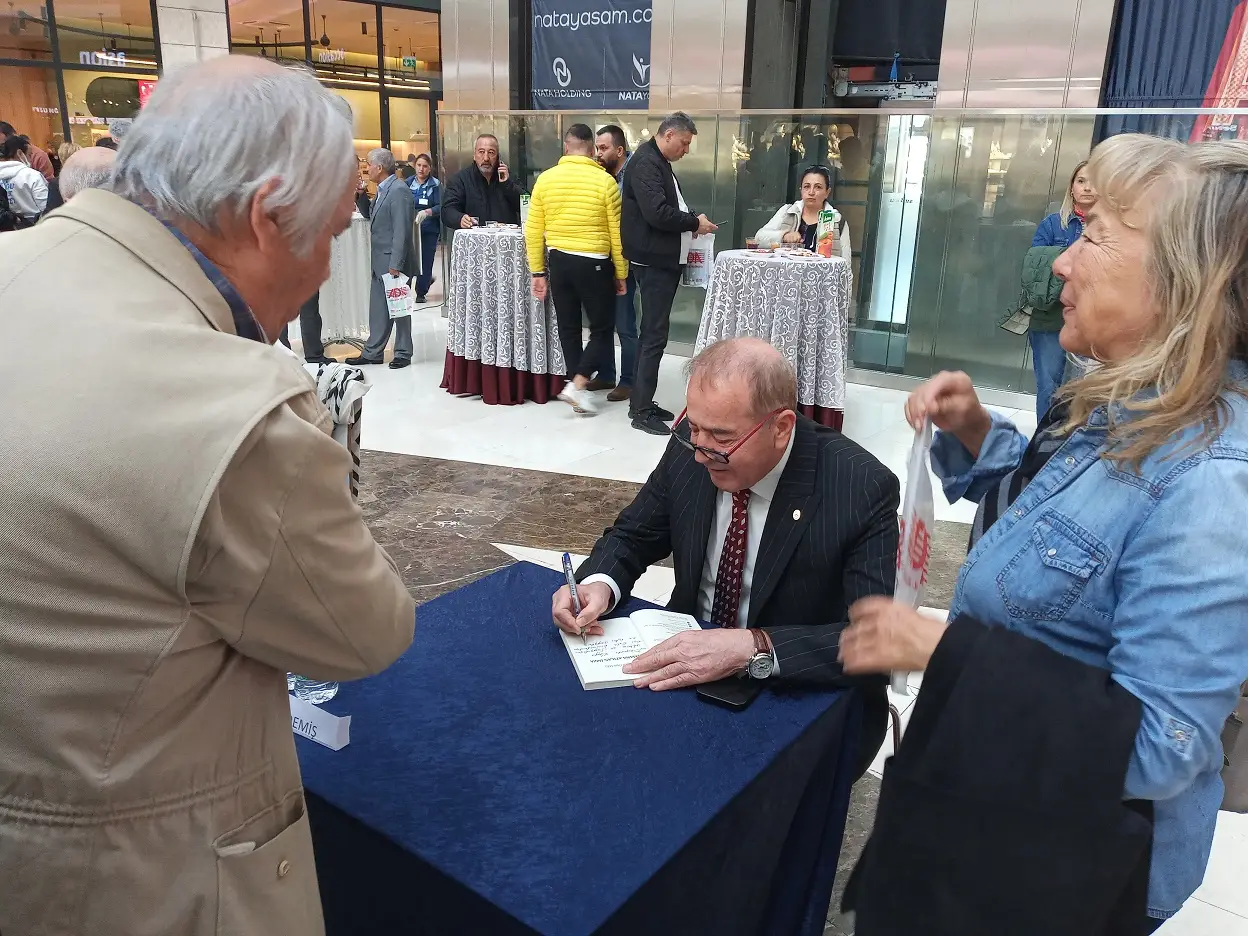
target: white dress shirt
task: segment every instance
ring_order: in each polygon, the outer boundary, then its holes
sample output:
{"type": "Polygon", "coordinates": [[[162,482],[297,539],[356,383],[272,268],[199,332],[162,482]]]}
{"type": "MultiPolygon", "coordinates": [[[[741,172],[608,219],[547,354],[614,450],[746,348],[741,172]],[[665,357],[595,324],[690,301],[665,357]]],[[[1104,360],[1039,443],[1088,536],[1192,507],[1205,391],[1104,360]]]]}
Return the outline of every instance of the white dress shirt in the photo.
{"type": "MultiPolygon", "coordinates": [[[[781,458],[775,467],[750,489],[751,494],[747,514],[747,543],[737,621],[737,627],[747,627],[752,580],[757,557],[769,510],[779,482],[790,457],[796,433],[795,429],[781,458]]],[[[732,493],[718,491],[716,498],[715,519],[711,529],[701,577],[696,617],[702,622],[711,619],[718,569],[724,540],[730,526],[732,513],[732,493]]],[[[582,584],[604,582],[611,588],[614,598],[608,613],[618,604],[621,594],[618,584],[608,575],[596,574],[587,577],[582,584]]]]}

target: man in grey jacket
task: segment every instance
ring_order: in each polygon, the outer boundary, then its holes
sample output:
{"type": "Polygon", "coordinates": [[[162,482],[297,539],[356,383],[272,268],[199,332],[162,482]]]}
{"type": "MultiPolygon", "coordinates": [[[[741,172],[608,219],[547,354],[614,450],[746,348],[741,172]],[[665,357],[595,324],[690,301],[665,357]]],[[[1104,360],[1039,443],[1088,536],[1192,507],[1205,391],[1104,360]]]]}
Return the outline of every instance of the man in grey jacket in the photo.
{"type": "Polygon", "coordinates": [[[413,348],[410,315],[392,321],[388,310],[383,275],[413,277],[418,271],[418,261],[414,243],[414,204],[410,191],[395,175],[395,160],[389,149],[373,149],[367,157],[369,179],[378,185],[370,216],[372,281],[370,299],[370,338],[362,354],[345,362],[353,365],[380,364],[393,326],[396,330],[394,357],[390,364],[392,370],[410,366],[413,348]]]}

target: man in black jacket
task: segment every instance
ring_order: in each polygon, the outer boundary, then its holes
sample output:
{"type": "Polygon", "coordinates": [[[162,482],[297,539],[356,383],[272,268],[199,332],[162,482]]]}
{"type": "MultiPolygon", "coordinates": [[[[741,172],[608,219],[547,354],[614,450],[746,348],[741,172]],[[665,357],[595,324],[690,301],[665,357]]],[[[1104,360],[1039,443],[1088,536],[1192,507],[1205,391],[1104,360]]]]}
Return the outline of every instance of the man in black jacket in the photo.
{"type": "Polygon", "coordinates": [[[847,680],[838,661],[839,639],[851,605],[863,597],[893,594],[898,533],[899,480],[869,453],[839,433],[796,414],[796,373],[775,348],[758,338],[737,338],[709,345],[689,364],[688,419],[678,423],[662,460],[634,501],[605,533],[576,574],[581,613],[575,614],[567,585],[556,592],[551,606],[555,624],[568,633],[602,633],[598,620],[622,603],[647,567],[672,556],[676,584],[667,608],[718,626],[679,634],[638,658],[624,671],[637,677],[637,685],[659,690],[692,686],[743,672],[767,684],[861,687],[864,693],[864,732],[857,774],[865,772],[883,739],[887,717],[884,676],[847,680]]]}
{"type": "Polygon", "coordinates": [[[519,224],[521,190],[514,180],[510,179],[507,164],[499,162],[499,140],[491,134],[483,134],[475,140],[474,165],[466,167],[450,179],[442,200],[441,211],[443,223],[451,230],[473,227],[491,222],[519,224]]]}
{"type": "Polygon", "coordinates": [[[630,161],[624,175],[621,232],[625,258],[629,260],[638,282],[642,304],[640,339],[630,410],[633,427],[655,435],[666,435],[669,431],[665,421],[675,416],[654,403],[660,363],[668,340],[670,314],[692,237],[718,230],[705,215],[690,212],[670,164],[680,160],[689,150],[697,127],[686,114],[677,113],[663,119],[654,138],[638,147],[630,161]]]}

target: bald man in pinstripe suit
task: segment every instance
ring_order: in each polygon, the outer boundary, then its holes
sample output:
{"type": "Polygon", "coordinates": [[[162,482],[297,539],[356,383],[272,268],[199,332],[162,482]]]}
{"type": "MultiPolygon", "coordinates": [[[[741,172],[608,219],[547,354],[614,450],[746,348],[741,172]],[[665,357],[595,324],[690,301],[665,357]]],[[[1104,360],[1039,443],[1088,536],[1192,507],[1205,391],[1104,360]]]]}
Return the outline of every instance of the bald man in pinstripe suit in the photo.
{"type": "Polygon", "coordinates": [[[897,477],[855,442],[796,413],[796,375],[778,351],[760,339],[742,338],[713,344],[690,362],[687,419],[679,420],[664,456],[636,498],[599,540],[576,574],[583,613],[575,616],[566,586],[553,596],[554,623],[570,633],[600,633],[597,620],[624,600],[646,567],[673,555],[676,586],[668,607],[720,626],[678,635],[638,658],[625,671],[637,675],[636,686],[660,690],[690,686],[744,672],[769,684],[867,687],[866,764],[878,748],[887,721],[883,678],[845,678],[838,660],[839,634],[847,626],[849,606],[862,597],[893,594],[898,531],[899,484],[897,477]]]}

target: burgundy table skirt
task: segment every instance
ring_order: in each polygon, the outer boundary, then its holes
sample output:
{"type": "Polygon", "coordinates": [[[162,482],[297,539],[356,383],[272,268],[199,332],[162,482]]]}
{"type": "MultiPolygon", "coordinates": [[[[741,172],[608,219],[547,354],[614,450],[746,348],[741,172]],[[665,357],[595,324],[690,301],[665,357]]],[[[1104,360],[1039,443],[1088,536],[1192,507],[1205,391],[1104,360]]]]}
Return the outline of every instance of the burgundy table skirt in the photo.
{"type": "Polygon", "coordinates": [[[457,356],[448,350],[445,359],[443,380],[439,386],[454,395],[480,395],[487,405],[518,405],[530,400],[540,404],[556,399],[566,383],[565,377],[548,374],[536,374],[507,367],[500,367],[457,356]]]}
{"type": "Polygon", "coordinates": [[[843,410],[809,404],[800,404],[798,410],[803,415],[822,425],[841,431],[843,427],[844,414],[843,410]]]}

